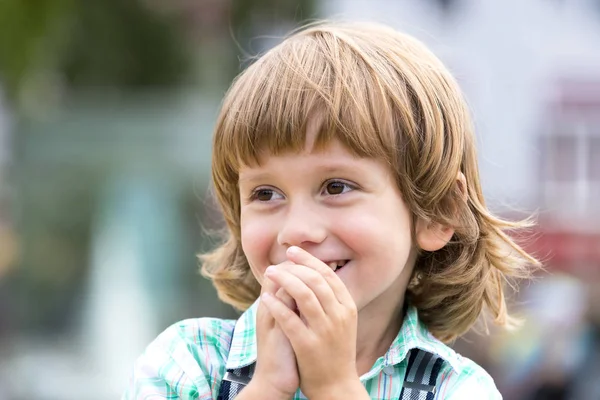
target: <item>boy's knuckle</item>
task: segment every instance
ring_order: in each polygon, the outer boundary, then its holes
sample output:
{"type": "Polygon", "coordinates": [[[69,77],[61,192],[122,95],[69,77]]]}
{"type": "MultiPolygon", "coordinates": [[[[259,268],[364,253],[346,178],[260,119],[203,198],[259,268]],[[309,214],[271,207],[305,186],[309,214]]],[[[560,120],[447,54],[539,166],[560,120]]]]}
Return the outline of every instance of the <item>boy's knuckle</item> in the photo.
{"type": "Polygon", "coordinates": [[[298,295],[298,299],[303,303],[307,304],[311,302],[313,300],[314,296],[311,291],[307,290],[302,290],[298,295]]]}
{"type": "Polygon", "coordinates": [[[324,268],[322,271],[322,275],[328,280],[333,279],[335,275],[334,271],[329,268],[324,268]]]}
{"type": "Polygon", "coordinates": [[[321,279],[319,275],[318,274],[314,274],[310,273],[306,278],[306,282],[311,286],[314,286],[319,284],[321,281],[321,279]]]}
{"type": "Polygon", "coordinates": [[[356,318],[358,314],[358,312],[357,308],[355,304],[351,304],[347,306],[346,307],[346,311],[347,315],[351,318],[356,318]]]}
{"type": "Polygon", "coordinates": [[[292,313],[286,308],[281,310],[280,311],[280,315],[283,321],[285,322],[289,322],[292,318],[292,313]]]}

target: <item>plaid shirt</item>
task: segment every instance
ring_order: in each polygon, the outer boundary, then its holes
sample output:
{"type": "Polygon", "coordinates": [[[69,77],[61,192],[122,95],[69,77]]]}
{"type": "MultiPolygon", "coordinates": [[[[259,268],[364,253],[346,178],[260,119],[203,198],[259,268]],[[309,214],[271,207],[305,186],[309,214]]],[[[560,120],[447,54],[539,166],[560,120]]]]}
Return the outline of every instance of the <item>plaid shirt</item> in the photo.
{"type": "MultiPolygon", "coordinates": [[[[222,379],[227,369],[241,368],[255,362],[257,357],[256,328],[255,322],[257,302],[236,321],[211,318],[190,319],[174,324],[157,337],[137,360],[129,386],[123,396],[122,400],[145,399],[192,399],[203,400],[216,399],[222,379]]],[[[385,355],[379,358],[370,370],[360,378],[372,399],[398,399],[402,388],[409,349],[418,348],[440,355],[445,361],[438,378],[437,391],[435,399],[440,400],[492,400],[502,399],[491,377],[479,366],[470,360],[459,355],[450,348],[433,337],[419,320],[416,309],[409,308],[400,332],[385,355]]],[[[294,400],[307,398],[298,390],[294,396],[294,400]]]]}

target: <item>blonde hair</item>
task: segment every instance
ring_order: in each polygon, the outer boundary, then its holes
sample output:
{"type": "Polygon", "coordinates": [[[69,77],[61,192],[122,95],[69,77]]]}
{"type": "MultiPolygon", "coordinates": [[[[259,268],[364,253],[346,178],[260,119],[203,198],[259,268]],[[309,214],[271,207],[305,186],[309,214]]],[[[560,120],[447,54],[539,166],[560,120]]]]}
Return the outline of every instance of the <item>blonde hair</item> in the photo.
{"type": "Polygon", "coordinates": [[[304,149],[307,122],[317,114],[321,123],[314,146],[322,147],[335,137],[357,156],[386,160],[392,170],[405,202],[416,218],[454,227],[455,233],[450,243],[439,251],[419,253],[406,299],[418,309],[420,317],[434,335],[447,342],[468,331],[484,311],[489,312],[497,324],[508,327],[512,322],[506,308],[505,285],[510,279],[529,277],[530,266],[538,263],[512,240],[504,231],[528,226],[528,221],[510,222],[494,216],[486,208],[480,185],[473,129],[469,112],[458,85],[445,67],[422,43],[407,35],[377,24],[333,23],[311,24],[294,33],[258,59],[237,77],[224,99],[214,133],[212,172],[215,193],[221,207],[228,230],[224,243],[214,251],[201,256],[203,274],[212,280],[222,300],[241,310],[253,303],[260,293],[260,287],[253,275],[241,247],[238,171],[241,165],[258,164],[260,152],[275,154],[304,149]],[[467,178],[466,196],[457,183],[459,171],[467,178]]]}

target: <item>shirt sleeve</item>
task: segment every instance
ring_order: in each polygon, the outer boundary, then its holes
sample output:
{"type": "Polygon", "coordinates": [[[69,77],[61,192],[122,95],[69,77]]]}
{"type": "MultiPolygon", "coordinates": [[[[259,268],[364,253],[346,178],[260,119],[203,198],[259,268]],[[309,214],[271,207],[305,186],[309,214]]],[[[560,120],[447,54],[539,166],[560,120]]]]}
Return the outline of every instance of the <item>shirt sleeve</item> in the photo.
{"type": "Polygon", "coordinates": [[[435,400],[502,400],[502,396],[496,386],[493,379],[483,368],[477,366],[473,368],[466,369],[459,373],[449,367],[444,369],[441,374],[442,380],[438,387],[435,400]]]}
{"type": "Polygon", "coordinates": [[[219,358],[220,353],[206,342],[199,340],[200,335],[206,338],[206,333],[196,329],[202,329],[197,323],[188,323],[186,327],[181,323],[169,328],[156,338],[136,361],[133,368],[133,372],[128,385],[121,400],[193,400],[211,400],[215,399],[224,367],[224,361],[219,358]]]}

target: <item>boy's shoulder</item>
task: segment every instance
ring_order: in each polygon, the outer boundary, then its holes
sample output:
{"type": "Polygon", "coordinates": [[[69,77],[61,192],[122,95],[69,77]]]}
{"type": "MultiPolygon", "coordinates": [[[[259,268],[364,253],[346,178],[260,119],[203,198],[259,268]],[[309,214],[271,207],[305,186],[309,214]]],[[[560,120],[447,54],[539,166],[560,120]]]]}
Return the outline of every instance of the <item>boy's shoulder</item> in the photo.
{"type": "Polygon", "coordinates": [[[445,370],[450,374],[462,379],[470,379],[482,382],[483,383],[493,383],[493,379],[485,369],[473,360],[460,354],[448,347],[449,353],[453,355],[451,359],[446,359],[446,363],[445,370]]]}
{"type": "Polygon", "coordinates": [[[182,320],[171,325],[156,337],[147,347],[144,356],[153,359],[155,363],[165,365],[169,363],[174,363],[186,369],[188,373],[194,376],[205,373],[213,367],[224,368],[228,356],[236,320],[203,317],[205,318],[193,318],[182,320]]]}
{"type": "Polygon", "coordinates": [[[460,354],[446,344],[439,342],[440,348],[445,348],[442,358],[445,361],[440,372],[439,381],[439,388],[441,393],[452,393],[452,398],[469,399],[500,399],[502,398],[491,375],[481,366],[471,359],[460,354]]]}
{"type": "Polygon", "coordinates": [[[453,348],[436,338],[419,319],[417,309],[412,309],[407,313],[403,330],[403,334],[407,347],[420,349],[438,356],[444,361],[438,379],[438,387],[440,393],[464,394],[464,397],[451,397],[454,398],[466,398],[497,399],[501,398],[493,379],[486,370],[474,361],[456,352],[453,348]],[[476,392],[480,397],[467,397],[476,392]]]}
{"type": "Polygon", "coordinates": [[[158,335],[154,342],[164,348],[170,348],[178,344],[184,344],[194,346],[215,348],[228,351],[236,322],[236,320],[225,319],[206,317],[200,318],[191,318],[175,322],[158,335]]]}
{"type": "Polygon", "coordinates": [[[477,363],[469,358],[462,355],[449,346],[431,336],[431,340],[435,343],[435,347],[429,347],[423,350],[436,354],[444,361],[440,370],[438,377],[438,391],[442,395],[440,398],[464,399],[495,400],[502,398],[491,375],[481,366],[477,363]]]}
{"type": "Polygon", "coordinates": [[[213,388],[217,385],[224,373],[236,321],[231,320],[212,318],[196,318],[183,320],[173,324],[160,333],[146,348],[135,362],[132,378],[123,399],[145,398],[150,394],[154,394],[161,398],[200,399],[204,400],[213,399],[213,388]]]}
{"type": "Polygon", "coordinates": [[[191,364],[192,358],[200,365],[209,370],[224,370],[226,365],[253,361],[256,357],[255,322],[256,303],[235,319],[212,318],[208,317],[187,319],[174,323],[162,332],[151,344],[147,350],[153,348],[168,357],[182,364],[191,364]]]}

